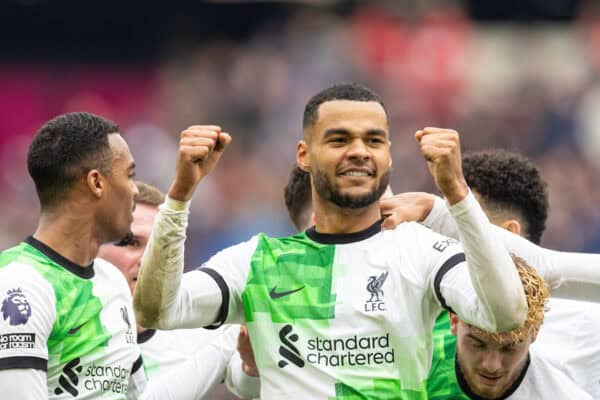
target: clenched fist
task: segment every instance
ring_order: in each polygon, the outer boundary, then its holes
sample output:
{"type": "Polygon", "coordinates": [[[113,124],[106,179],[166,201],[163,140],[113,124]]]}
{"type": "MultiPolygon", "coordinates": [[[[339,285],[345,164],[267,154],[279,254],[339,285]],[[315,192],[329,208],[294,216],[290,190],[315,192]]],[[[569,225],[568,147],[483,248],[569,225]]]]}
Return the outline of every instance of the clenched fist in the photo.
{"type": "Polygon", "coordinates": [[[446,198],[450,205],[455,204],[462,200],[468,194],[468,188],[462,172],[462,160],[461,156],[459,134],[454,130],[430,127],[415,132],[415,138],[419,143],[423,154],[428,163],[429,168],[439,190],[446,198]]]}
{"type": "Polygon", "coordinates": [[[182,201],[186,201],[191,199],[196,186],[203,177],[210,173],[218,162],[225,148],[232,141],[231,137],[228,133],[222,132],[221,127],[213,125],[194,125],[181,132],[179,146],[175,177],[172,183],[168,194],[171,198],[182,201]]]}

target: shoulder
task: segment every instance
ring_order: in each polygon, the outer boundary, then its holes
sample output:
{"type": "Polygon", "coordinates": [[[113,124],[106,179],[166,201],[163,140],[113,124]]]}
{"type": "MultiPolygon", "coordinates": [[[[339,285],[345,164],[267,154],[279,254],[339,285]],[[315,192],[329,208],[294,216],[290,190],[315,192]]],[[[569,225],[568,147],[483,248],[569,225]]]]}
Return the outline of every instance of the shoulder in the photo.
{"type": "Polygon", "coordinates": [[[27,299],[34,300],[43,304],[50,299],[52,307],[56,300],[54,287],[51,280],[46,279],[45,275],[41,272],[33,265],[22,260],[15,260],[3,266],[0,270],[0,295],[5,301],[10,297],[9,292],[13,294],[19,292],[27,299]]]}
{"type": "Polygon", "coordinates": [[[122,272],[113,264],[105,260],[97,257],[94,261],[94,265],[96,281],[108,282],[108,284],[114,285],[114,287],[120,291],[130,292],[126,279],[122,272]]]}
{"type": "Polygon", "coordinates": [[[600,304],[592,302],[573,300],[558,298],[551,298],[549,302],[549,308],[545,318],[545,323],[549,321],[556,322],[567,320],[569,320],[569,324],[579,322],[580,325],[585,325],[590,324],[600,328],[600,304]]]}
{"type": "Polygon", "coordinates": [[[565,332],[569,332],[571,339],[566,343],[562,342],[569,347],[565,348],[558,352],[560,354],[568,349],[571,353],[569,357],[578,358],[585,354],[599,354],[594,359],[600,360],[600,304],[588,302],[555,298],[551,298],[549,302],[549,309],[545,315],[543,328],[540,332],[536,341],[533,346],[537,347],[550,346],[561,341],[565,334],[565,332]],[[592,348],[598,350],[593,352],[592,348]]]}
{"type": "Polygon", "coordinates": [[[555,398],[560,399],[575,398],[585,400],[592,398],[578,386],[564,373],[555,367],[541,354],[533,349],[530,353],[531,357],[531,362],[528,373],[527,382],[533,389],[547,396],[556,396],[555,398]],[[566,395],[570,397],[563,397],[566,395]]]}
{"type": "Polygon", "coordinates": [[[226,248],[216,253],[212,258],[220,258],[234,256],[242,256],[252,254],[257,247],[262,238],[267,236],[263,234],[258,234],[253,236],[249,239],[245,241],[232,246],[226,248]]]}
{"type": "Polygon", "coordinates": [[[400,224],[395,228],[390,231],[394,236],[413,241],[425,241],[433,243],[444,239],[450,243],[459,243],[454,239],[452,239],[440,234],[421,224],[416,222],[405,222],[400,224]]]}
{"type": "Polygon", "coordinates": [[[451,254],[462,251],[459,242],[454,239],[437,233],[419,223],[413,222],[406,222],[399,225],[394,229],[389,231],[383,231],[384,235],[389,235],[388,237],[394,246],[398,246],[404,250],[408,256],[419,259],[428,254],[435,256],[445,253],[451,254]]]}
{"type": "Polygon", "coordinates": [[[10,275],[17,274],[21,277],[34,276],[46,276],[52,268],[53,262],[37,250],[25,243],[24,243],[6,250],[0,253],[0,273],[10,275]]]}
{"type": "Polygon", "coordinates": [[[8,356],[28,356],[33,355],[48,359],[44,349],[47,339],[57,318],[57,298],[55,288],[51,282],[45,279],[43,275],[32,266],[26,263],[12,262],[0,269],[0,334],[8,343],[9,348],[0,346],[0,358],[8,356]],[[6,334],[17,333],[21,335],[22,344],[14,343],[11,348],[10,340],[6,334]]]}

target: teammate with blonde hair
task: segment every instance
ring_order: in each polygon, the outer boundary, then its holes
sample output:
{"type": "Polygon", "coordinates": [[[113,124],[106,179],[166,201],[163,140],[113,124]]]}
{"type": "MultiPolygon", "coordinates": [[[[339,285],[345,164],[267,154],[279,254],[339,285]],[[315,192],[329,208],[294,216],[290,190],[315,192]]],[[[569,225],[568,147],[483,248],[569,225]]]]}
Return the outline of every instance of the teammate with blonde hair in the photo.
{"type": "Polygon", "coordinates": [[[455,314],[450,312],[451,332],[457,337],[455,363],[455,379],[446,382],[451,398],[447,394],[439,397],[430,395],[431,400],[444,398],[461,399],[508,399],[512,400],[539,399],[592,399],[589,395],[579,388],[565,375],[549,363],[544,357],[540,357],[530,346],[535,340],[542,324],[549,295],[549,290],[543,279],[534,268],[529,265],[521,258],[513,257],[525,291],[528,307],[527,317],[523,325],[509,332],[497,333],[486,332],[460,320],[455,314]]]}

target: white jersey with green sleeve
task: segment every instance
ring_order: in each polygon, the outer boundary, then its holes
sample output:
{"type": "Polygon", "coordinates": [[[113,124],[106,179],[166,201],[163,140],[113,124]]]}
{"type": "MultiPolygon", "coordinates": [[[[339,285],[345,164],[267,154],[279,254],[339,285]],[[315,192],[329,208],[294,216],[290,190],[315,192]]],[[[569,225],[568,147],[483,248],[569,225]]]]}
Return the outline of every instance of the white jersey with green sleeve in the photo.
{"type": "Polygon", "coordinates": [[[313,228],[292,237],[273,238],[260,234],[248,241],[219,252],[198,270],[181,275],[182,245],[186,223],[183,214],[162,206],[142,263],[142,281],[146,267],[161,266],[148,275],[174,291],[167,291],[158,324],[164,328],[246,322],[260,373],[262,399],[426,399],[425,383],[431,362],[433,324],[443,306],[455,308],[457,313],[474,325],[489,327],[493,320],[502,318],[490,312],[490,297],[483,300],[474,286],[493,281],[493,286],[482,292],[490,294],[502,286],[504,295],[518,300],[523,291],[511,259],[502,247],[484,239],[477,240],[489,223],[471,195],[462,204],[453,209],[458,219],[463,218],[472,262],[466,264],[464,251],[454,240],[438,235],[416,223],[406,223],[388,231],[381,231],[381,221],[360,232],[337,235],[320,234],[313,228]],[[471,276],[471,267],[481,275],[471,276]]]}
{"type": "MultiPolygon", "coordinates": [[[[140,353],[136,341],[136,323],[133,311],[131,295],[123,276],[117,268],[103,260],[96,259],[93,265],[84,268],[69,261],[33,237],[29,237],[26,241],[0,254],[0,372],[7,378],[12,370],[27,370],[45,373],[47,394],[42,398],[53,399],[118,399],[135,398],[143,389],[145,381],[140,353]]],[[[28,392],[28,387],[23,387],[24,393],[28,392]]]]}
{"type": "Polygon", "coordinates": [[[600,304],[596,303],[570,300],[555,298],[551,298],[548,304],[548,310],[545,314],[544,322],[532,347],[540,353],[553,365],[562,371],[580,387],[590,394],[595,399],[600,399],[600,304]]]}

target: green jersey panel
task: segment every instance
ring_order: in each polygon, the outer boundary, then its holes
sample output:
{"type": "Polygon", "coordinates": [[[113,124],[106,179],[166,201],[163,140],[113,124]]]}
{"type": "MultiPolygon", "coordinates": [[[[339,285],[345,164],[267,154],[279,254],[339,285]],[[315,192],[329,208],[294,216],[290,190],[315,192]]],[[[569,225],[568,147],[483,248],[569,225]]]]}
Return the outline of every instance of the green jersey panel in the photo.
{"type": "Polygon", "coordinates": [[[25,242],[0,254],[0,295],[5,296],[3,310],[7,317],[0,325],[0,337],[10,337],[18,333],[22,338],[21,346],[0,350],[0,369],[4,363],[7,368],[18,359],[27,359],[21,367],[46,370],[49,399],[74,399],[83,398],[126,399],[130,377],[135,363],[141,367],[137,345],[135,341],[136,327],[128,288],[121,273],[113,266],[101,260],[96,260],[93,267],[83,268],[70,262],[37,240],[30,238],[25,242]],[[17,324],[17,314],[10,311],[8,305],[17,301],[27,305],[28,313],[17,324]]]}
{"type": "Polygon", "coordinates": [[[437,319],[433,331],[434,347],[431,370],[427,382],[427,392],[430,400],[457,399],[468,399],[461,389],[456,378],[455,370],[456,338],[450,331],[450,320],[448,311],[443,311],[437,319]]]}
{"type": "MultiPolygon", "coordinates": [[[[241,255],[226,251],[227,260],[236,259],[240,270],[248,262],[244,289],[232,288],[232,292],[240,291],[244,314],[261,374],[261,398],[367,399],[423,400],[427,398],[426,385],[432,350],[432,326],[441,308],[434,294],[432,281],[439,266],[461,251],[453,243],[445,243],[442,249],[435,245],[444,239],[415,224],[403,224],[399,230],[381,232],[378,224],[366,233],[362,232],[343,243],[330,243],[314,240],[307,232],[284,238],[272,238],[261,234],[254,239],[251,253],[248,244],[239,247],[241,255]],[[401,244],[416,239],[417,246],[405,246],[401,244]]],[[[231,264],[217,256],[205,265],[218,271],[229,285],[240,278],[241,272],[231,272],[231,264]],[[218,267],[228,265],[229,270],[218,267]]],[[[235,297],[230,303],[235,308],[235,297]]]]}

